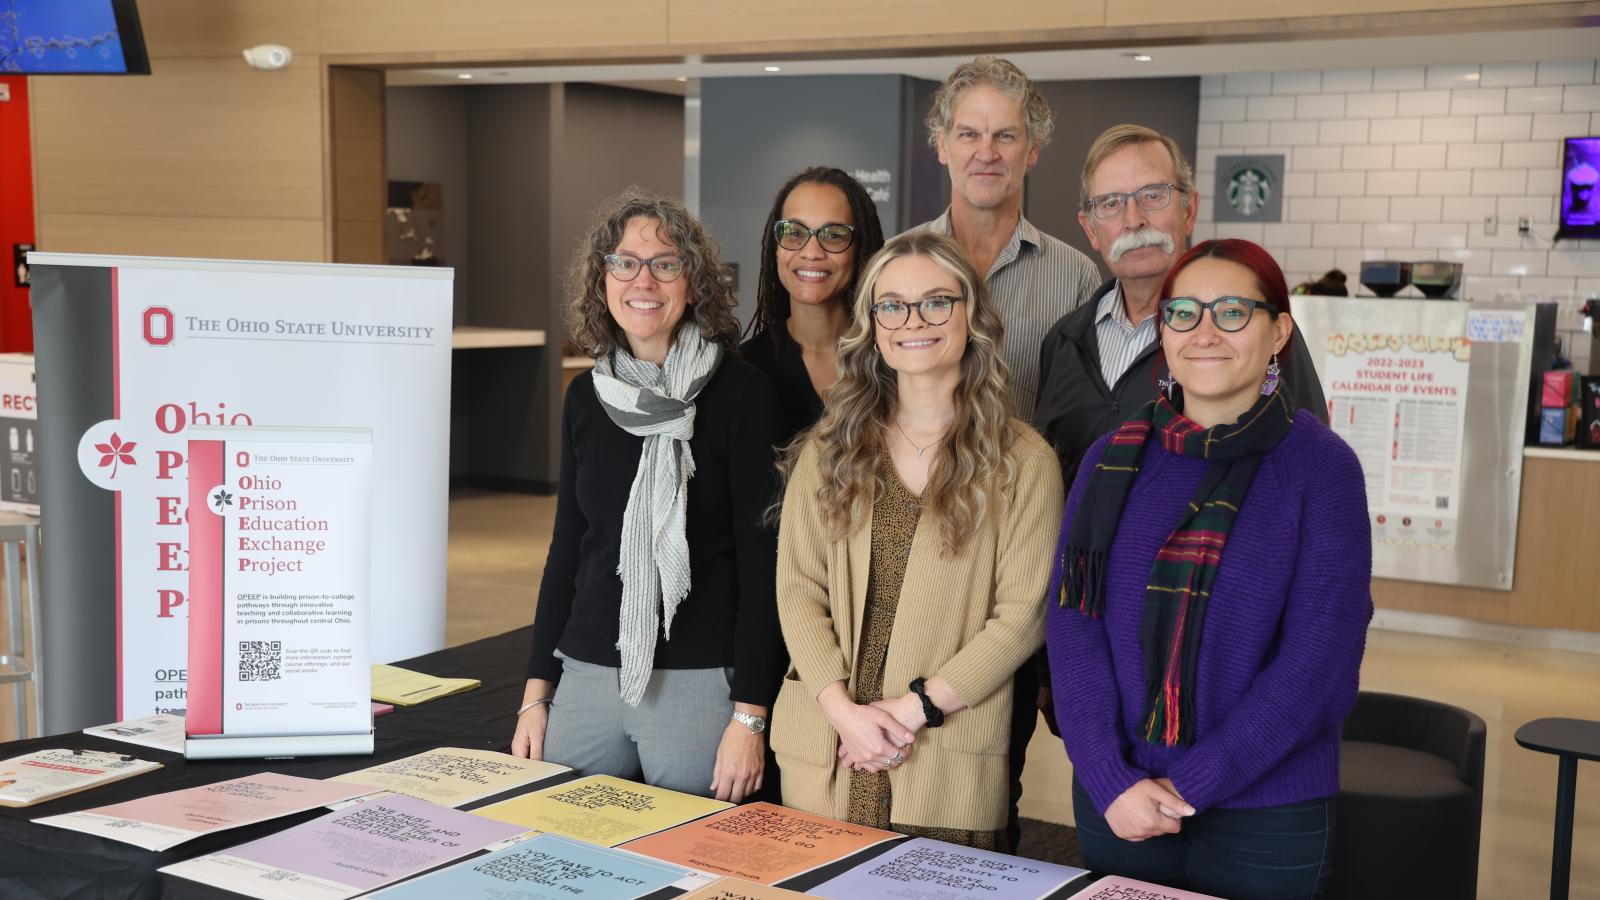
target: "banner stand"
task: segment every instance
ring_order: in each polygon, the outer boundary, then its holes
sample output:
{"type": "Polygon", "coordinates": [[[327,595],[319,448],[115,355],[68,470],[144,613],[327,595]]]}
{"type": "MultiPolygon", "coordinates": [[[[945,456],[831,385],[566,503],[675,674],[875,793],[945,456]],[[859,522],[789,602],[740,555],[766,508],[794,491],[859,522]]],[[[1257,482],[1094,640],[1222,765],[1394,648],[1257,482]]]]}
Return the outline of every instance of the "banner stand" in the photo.
{"type": "Polygon", "coordinates": [[[371,753],[374,747],[371,707],[370,597],[372,578],[372,448],[371,429],[232,427],[191,427],[188,432],[189,621],[188,626],[189,703],[184,756],[195,759],[371,753]]]}

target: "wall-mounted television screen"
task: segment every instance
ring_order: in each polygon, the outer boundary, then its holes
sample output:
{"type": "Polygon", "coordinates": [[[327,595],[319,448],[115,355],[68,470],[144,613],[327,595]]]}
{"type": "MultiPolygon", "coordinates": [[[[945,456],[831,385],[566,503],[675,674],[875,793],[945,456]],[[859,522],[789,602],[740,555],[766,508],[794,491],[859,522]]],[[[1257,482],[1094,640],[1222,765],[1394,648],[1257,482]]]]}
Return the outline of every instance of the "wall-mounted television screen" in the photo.
{"type": "Polygon", "coordinates": [[[0,0],[0,74],[150,74],[149,62],[134,0],[0,0]]]}
{"type": "Polygon", "coordinates": [[[1566,139],[1563,157],[1560,207],[1561,211],[1558,238],[1600,238],[1600,193],[1597,189],[1597,183],[1600,179],[1600,137],[1575,137],[1566,139]]]}

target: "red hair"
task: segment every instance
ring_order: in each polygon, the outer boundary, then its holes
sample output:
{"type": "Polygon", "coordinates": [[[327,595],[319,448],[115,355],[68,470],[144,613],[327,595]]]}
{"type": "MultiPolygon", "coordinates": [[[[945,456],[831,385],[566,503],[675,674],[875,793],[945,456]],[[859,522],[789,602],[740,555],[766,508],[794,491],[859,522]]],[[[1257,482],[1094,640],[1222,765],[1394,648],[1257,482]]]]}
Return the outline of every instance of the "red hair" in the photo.
{"type": "MultiPolygon", "coordinates": [[[[1221,259],[1242,266],[1251,272],[1263,299],[1277,307],[1280,313],[1291,313],[1290,296],[1286,280],[1279,265],[1268,251],[1254,243],[1243,239],[1230,238],[1207,240],[1192,247],[1178,258],[1163,283],[1160,294],[1162,300],[1170,298],[1176,279],[1185,268],[1197,260],[1205,258],[1221,259]]],[[[1286,374],[1289,370],[1289,360],[1286,352],[1279,365],[1286,374]]],[[[1159,343],[1162,319],[1158,311],[1157,320],[1157,334],[1159,343]]]]}

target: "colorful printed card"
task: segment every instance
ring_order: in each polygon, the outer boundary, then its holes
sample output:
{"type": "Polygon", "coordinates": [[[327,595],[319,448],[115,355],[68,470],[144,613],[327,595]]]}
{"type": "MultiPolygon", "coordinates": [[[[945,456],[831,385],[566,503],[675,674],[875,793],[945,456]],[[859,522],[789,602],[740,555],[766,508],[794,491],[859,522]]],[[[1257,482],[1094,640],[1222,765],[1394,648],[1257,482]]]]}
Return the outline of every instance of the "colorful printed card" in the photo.
{"type": "Polygon", "coordinates": [[[256,775],[147,797],[84,811],[36,819],[37,823],[79,831],[157,851],[165,850],[201,835],[273,819],[371,793],[374,789],[367,785],[339,783],[267,772],[256,775]]]}
{"type": "Polygon", "coordinates": [[[707,872],[770,885],[836,861],[873,845],[903,837],[896,833],[869,828],[766,803],[755,803],[724,811],[623,845],[624,849],[707,872]]]}
{"type": "Polygon", "coordinates": [[[799,900],[807,895],[786,889],[765,885],[734,878],[723,878],[703,887],[683,895],[675,900],[799,900]]]}
{"type": "Polygon", "coordinates": [[[371,699],[387,704],[403,706],[410,706],[479,687],[482,683],[476,679],[455,679],[434,677],[390,665],[372,664],[371,669],[371,699]]]}
{"type": "Polygon", "coordinates": [[[23,807],[50,800],[161,768],[161,763],[139,760],[130,755],[109,752],[66,749],[45,749],[0,762],[0,806],[23,807]]]}
{"type": "Polygon", "coordinates": [[[401,794],[453,808],[569,771],[567,767],[547,762],[519,758],[492,751],[456,748],[441,748],[334,777],[330,781],[358,783],[385,788],[388,793],[401,794]]]}
{"type": "Polygon", "coordinates": [[[1040,900],[1071,880],[1087,874],[1086,870],[1046,863],[918,837],[898,846],[806,892],[836,900],[876,900],[885,896],[914,900],[1040,900]]]}
{"type": "Polygon", "coordinates": [[[478,815],[603,846],[611,847],[731,807],[728,803],[641,784],[605,775],[591,776],[494,804],[474,811],[478,815]]]}
{"type": "Polygon", "coordinates": [[[1215,897],[1153,884],[1120,876],[1109,876],[1098,880],[1072,899],[1075,900],[1222,900],[1215,897]]]}
{"type": "Polygon", "coordinates": [[[447,897],[453,900],[567,900],[633,900],[694,876],[687,869],[551,834],[542,835],[385,890],[373,895],[394,900],[430,900],[447,897]]]}
{"type": "Polygon", "coordinates": [[[517,835],[520,829],[402,795],[361,803],[276,834],[229,849],[163,867],[162,872],[264,900],[344,900],[460,858],[517,835]]]}

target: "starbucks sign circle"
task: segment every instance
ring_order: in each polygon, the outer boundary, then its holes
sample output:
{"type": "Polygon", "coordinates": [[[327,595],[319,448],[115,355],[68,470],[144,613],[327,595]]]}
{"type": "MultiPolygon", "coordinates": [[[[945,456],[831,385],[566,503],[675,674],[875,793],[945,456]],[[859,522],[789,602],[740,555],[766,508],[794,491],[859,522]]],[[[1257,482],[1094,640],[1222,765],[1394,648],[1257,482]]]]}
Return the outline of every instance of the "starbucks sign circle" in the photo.
{"type": "Polygon", "coordinates": [[[1282,222],[1283,208],[1284,157],[1280,155],[1218,156],[1215,188],[1214,219],[1219,222],[1282,222]]]}

